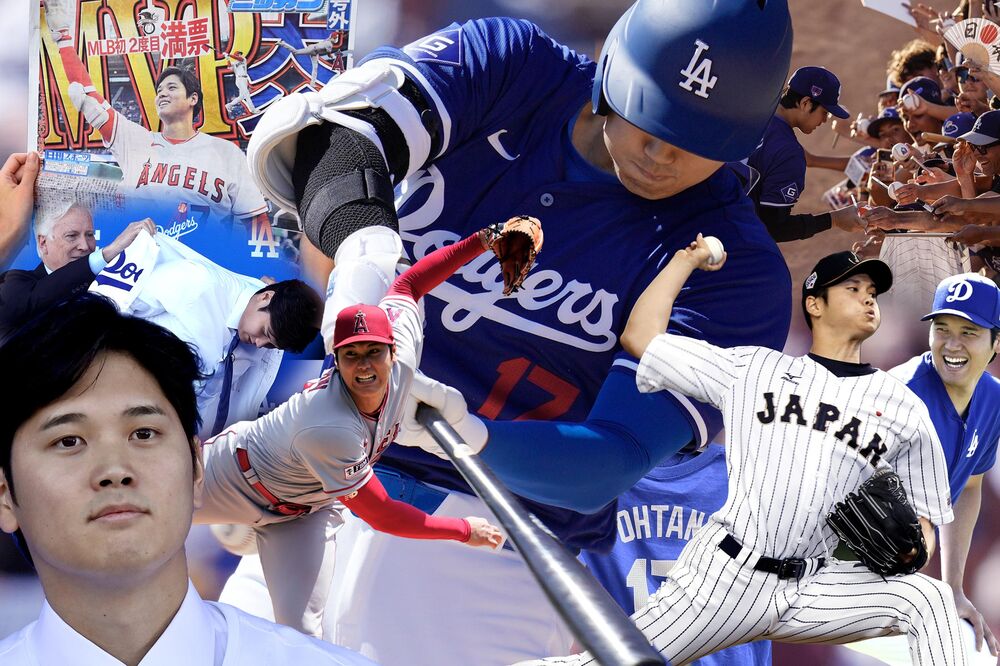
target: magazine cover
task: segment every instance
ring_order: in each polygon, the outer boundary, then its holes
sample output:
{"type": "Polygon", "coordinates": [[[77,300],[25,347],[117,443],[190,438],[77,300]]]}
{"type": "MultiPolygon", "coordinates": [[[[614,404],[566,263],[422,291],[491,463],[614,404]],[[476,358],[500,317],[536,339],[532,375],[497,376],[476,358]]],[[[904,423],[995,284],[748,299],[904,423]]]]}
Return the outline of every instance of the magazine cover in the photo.
{"type": "MultiPolygon", "coordinates": [[[[38,66],[33,76],[31,121],[36,121],[37,145],[28,145],[43,152],[44,164],[38,183],[37,223],[48,215],[62,215],[72,203],[90,208],[98,238],[112,239],[130,222],[150,217],[159,232],[175,239],[228,269],[251,276],[284,279],[298,276],[298,220],[284,218],[260,193],[249,173],[244,151],[261,113],[279,97],[310,89],[317,90],[351,64],[353,0],[43,0],[32,18],[33,48],[37,50],[38,66]]],[[[32,239],[19,255],[14,267],[31,268],[38,264],[32,239]]]]}

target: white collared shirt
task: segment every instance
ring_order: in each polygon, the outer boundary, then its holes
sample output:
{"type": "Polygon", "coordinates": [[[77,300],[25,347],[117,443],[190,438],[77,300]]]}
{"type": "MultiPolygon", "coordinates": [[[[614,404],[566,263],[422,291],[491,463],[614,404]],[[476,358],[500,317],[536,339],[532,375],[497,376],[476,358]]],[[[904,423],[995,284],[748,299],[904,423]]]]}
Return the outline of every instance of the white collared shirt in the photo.
{"type": "MultiPolygon", "coordinates": [[[[203,423],[199,434],[204,440],[212,435],[222,386],[226,355],[243,313],[253,294],[265,285],[262,281],[226,270],[172,239],[159,237],[160,257],[128,312],[164,327],[194,346],[207,377],[197,388],[198,407],[203,423]]],[[[259,349],[243,342],[236,347],[227,424],[255,419],[276,376],[283,352],[276,349],[259,349]]]]}
{"type": "MultiPolygon", "coordinates": [[[[141,661],[140,666],[271,666],[278,664],[358,666],[374,666],[374,662],[349,650],[308,637],[294,630],[250,615],[228,605],[203,601],[190,583],[185,598],[173,619],[141,661]]],[[[121,666],[121,662],[75,631],[45,602],[38,619],[0,642],[0,662],[6,666],[121,666]]]]}

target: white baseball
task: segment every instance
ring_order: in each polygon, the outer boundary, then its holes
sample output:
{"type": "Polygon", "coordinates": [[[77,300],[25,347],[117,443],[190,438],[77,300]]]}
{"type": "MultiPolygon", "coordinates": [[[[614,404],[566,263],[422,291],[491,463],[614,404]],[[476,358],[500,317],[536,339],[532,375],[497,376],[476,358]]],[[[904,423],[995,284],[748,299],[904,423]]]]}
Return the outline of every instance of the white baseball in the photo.
{"type": "Polygon", "coordinates": [[[912,150],[910,146],[901,142],[894,145],[891,150],[892,158],[898,162],[902,162],[912,156],[912,150]]]}
{"type": "Polygon", "coordinates": [[[708,263],[711,265],[717,264],[723,260],[724,247],[721,241],[717,237],[711,236],[706,236],[702,238],[708,246],[710,251],[710,255],[708,263]]]}
{"type": "Polygon", "coordinates": [[[890,198],[895,201],[898,201],[897,194],[898,190],[904,186],[904,183],[894,181],[887,186],[887,192],[890,198]]]}

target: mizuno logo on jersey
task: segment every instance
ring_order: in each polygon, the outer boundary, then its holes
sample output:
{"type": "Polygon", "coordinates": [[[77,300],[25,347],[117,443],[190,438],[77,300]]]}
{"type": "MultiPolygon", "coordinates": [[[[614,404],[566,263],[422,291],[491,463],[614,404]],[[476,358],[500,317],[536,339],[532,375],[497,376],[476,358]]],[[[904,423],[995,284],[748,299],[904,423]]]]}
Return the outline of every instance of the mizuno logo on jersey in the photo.
{"type": "MultiPolygon", "coordinates": [[[[755,413],[761,424],[772,424],[777,417],[780,422],[804,427],[809,426],[812,430],[827,433],[830,425],[841,419],[841,412],[839,408],[831,404],[820,402],[810,422],[806,420],[800,396],[790,392],[780,418],[778,413],[774,392],[763,393],[764,409],[755,413]]],[[[869,464],[875,467],[887,450],[881,436],[875,432],[863,447],[860,445],[862,420],[853,415],[840,429],[833,433],[834,437],[858,452],[859,455],[868,459],[869,464]]]]}
{"type": "Polygon", "coordinates": [[[802,377],[799,375],[794,375],[790,372],[785,371],[781,378],[783,381],[787,381],[795,385],[798,385],[797,379],[802,377]]]}
{"type": "Polygon", "coordinates": [[[695,39],[695,50],[686,68],[679,72],[687,78],[677,84],[684,89],[692,92],[703,98],[709,98],[709,92],[716,84],[718,77],[712,75],[711,70],[713,61],[702,54],[709,50],[709,46],[700,40],[695,39]],[[694,89],[693,84],[698,84],[698,90],[694,89]]]}

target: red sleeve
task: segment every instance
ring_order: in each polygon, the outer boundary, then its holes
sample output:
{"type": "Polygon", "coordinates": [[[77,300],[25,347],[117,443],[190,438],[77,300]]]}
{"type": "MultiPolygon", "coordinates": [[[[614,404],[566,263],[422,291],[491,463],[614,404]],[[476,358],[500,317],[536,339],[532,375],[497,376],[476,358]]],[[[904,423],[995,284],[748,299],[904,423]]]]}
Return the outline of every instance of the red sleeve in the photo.
{"type": "Polygon", "coordinates": [[[397,278],[389,290],[388,295],[402,295],[417,301],[454,273],[463,265],[485,251],[477,233],[458,242],[436,250],[425,256],[397,278]]]}
{"type": "Polygon", "coordinates": [[[68,80],[72,83],[80,83],[84,88],[85,93],[102,105],[106,105],[109,117],[109,121],[97,128],[106,142],[110,142],[113,135],[113,130],[116,119],[116,112],[96,90],[92,80],[82,61],[72,47],[63,45],[59,52],[68,80]]]}
{"type": "Polygon", "coordinates": [[[372,475],[369,481],[351,497],[339,497],[340,501],[349,509],[376,530],[401,537],[419,539],[449,539],[463,542],[467,542],[471,535],[471,528],[467,521],[460,518],[431,516],[406,503],[389,498],[378,477],[372,475]]]}

